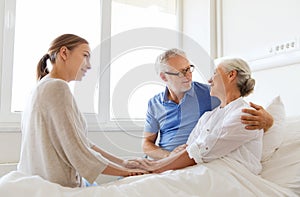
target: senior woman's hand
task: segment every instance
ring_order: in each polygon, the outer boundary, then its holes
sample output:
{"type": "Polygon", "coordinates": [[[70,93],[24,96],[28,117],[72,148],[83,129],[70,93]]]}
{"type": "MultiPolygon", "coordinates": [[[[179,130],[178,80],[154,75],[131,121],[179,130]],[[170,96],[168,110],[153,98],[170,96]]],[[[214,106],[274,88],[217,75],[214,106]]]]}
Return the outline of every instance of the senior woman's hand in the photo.
{"type": "Polygon", "coordinates": [[[188,144],[184,144],[180,145],[173,150],[169,155],[169,156],[173,156],[173,155],[178,153],[185,149],[186,149],[187,145],[188,144]]]}
{"type": "Polygon", "coordinates": [[[249,114],[250,115],[245,115],[241,116],[242,123],[247,125],[246,126],[245,128],[251,130],[260,129],[264,129],[265,133],[273,124],[273,117],[261,106],[250,102],[250,106],[254,108],[255,109],[243,109],[242,111],[249,114]]]}

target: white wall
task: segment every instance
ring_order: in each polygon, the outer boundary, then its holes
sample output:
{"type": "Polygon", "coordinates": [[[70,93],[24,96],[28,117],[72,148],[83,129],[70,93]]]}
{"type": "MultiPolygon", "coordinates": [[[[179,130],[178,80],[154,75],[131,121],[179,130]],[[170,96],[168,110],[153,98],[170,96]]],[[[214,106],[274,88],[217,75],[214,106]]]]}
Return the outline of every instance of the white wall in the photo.
{"type": "Polygon", "coordinates": [[[222,33],[223,41],[223,56],[232,55],[239,55],[249,59],[254,59],[268,55],[271,47],[277,44],[284,43],[293,40],[297,40],[299,43],[300,33],[300,26],[298,25],[300,17],[300,11],[299,13],[300,4],[300,0],[222,0],[222,23],[223,35],[222,33]]]}
{"type": "Polygon", "coordinates": [[[255,92],[250,96],[249,96],[248,100],[253,101],[261,105],[266,106],[276,95],[280,95],[285,106],[286,113],[287,117],[300,117],[300,106],[299,102],[300,98],[299,89],[300,79],[299,81],[300,71],[300,64],[295,64],[293,65],[288,65],[281,67],[265,70],[257,71],[253,73],[253,76],[256,81],[255,92]]]}
{"type": "Polygon", "coordinates": [[[209,55],[211,52],[211,34],[212,32],[210,30],[211,26],[210,19],[210,0],[184,0],[183,9],[183,15],[182,24],[183,32],[187,35],[193,39],[203,47],[207,52],[209,55]]]}
{"type": "Polygon", "coordinates": [[[297,90],[299,90],[300,78],[300,60],[299,56],[300,44],[300,26],[298,25],[300,18],[300,13],[298,10],[300,7],[300,0],[237,0],[223,0],[221,8],[222,15],[221,19],[222,29],[222,39],[221,46],[223,56],[232,56],[241,57],[249,61],[251,67],[255,63],[260,62],[258,68],[256,65],[253,75],[257,82],[254,94],[249,97],[249,100],[256,102],[265,106],[276,95],[281,95],[286,107],[287,116],[300,116],[300,109],[299,105],[300,95],[297,90]],[[277,45],[295,42],[295,47],[278,51],[274,50],[277,45]],[[268,70],[259,70],[259,66],[264,67],[268,64],[268,70]]]}
{"type": "Polygon", "coordinates": [[[201,45],[213,59],[217,53],[217,57],[228,56],[241,57],[248,61],[253,71],[253,75],[256,80],[256,85],[255,92],[248,99],[264,106],[276,95],[281,95],[286,107],[287,116],[300,116],[300,108],[298,103],[300,96],[297,92],[300,77],[300,26],[297,24],[300,19],[300,1],[298,0],[200,0],[196,1],[192,0],[185,0],[183,11],[183,32],[201,45]],[[296,45],[292,48],[286,48],[286,44],[292,43],[296,45]],[[276,47],[284,45],[284,49],[276,50],[276,47]],[[213,15],[215,10],[217,15],[213,15]]]}

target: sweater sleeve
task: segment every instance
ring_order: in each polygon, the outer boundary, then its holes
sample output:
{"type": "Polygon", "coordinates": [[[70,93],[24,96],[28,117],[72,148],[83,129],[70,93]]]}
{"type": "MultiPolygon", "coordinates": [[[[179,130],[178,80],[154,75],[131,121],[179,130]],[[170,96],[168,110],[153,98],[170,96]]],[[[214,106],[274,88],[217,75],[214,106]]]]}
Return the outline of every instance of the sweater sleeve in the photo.
{"type": "Polygon", "coordinates": [[[86,136],[86,124],[79,110],[72,94],[68,86],[65,82],[57,80],[47,86],[47,91],[42,96],[45,105],[43,107],[46,109],[47,113],[46,117],[52,131],[50,133],[50,138],[55,148],[57,153],[62,160],[72,168],[73,168],[82,176],[86,178],[89,182],[93,182],[102,171],[106,168],[108,161],[100,154],[90,148],[91,144],[90,140],[86,136]]]}

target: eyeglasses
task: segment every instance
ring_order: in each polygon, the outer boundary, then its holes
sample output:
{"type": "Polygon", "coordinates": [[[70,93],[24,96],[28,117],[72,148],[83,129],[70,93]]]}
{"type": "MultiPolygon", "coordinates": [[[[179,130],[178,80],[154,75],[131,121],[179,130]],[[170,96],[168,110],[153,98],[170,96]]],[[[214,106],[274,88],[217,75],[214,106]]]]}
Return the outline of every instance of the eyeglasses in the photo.
{"type": "Polygon", "coordinates": [[[183,71],[180,71],[176,73],[170,72],[164,72],[164,73],[169,75],[178,76],[180,78],[185,77],[187,73],[191,73],[193,72],[195,67],[194,65],[189,65],[191,66],[187,68],[182,70],[183,71]]]}

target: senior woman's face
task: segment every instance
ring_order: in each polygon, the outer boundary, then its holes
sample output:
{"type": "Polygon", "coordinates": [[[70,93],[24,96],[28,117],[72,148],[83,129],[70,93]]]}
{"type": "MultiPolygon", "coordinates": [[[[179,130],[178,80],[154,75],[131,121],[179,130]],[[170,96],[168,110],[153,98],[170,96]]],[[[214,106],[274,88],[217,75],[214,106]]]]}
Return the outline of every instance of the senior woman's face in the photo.
{"type": "Polygon", "coordinates": [[[224,70],[223,66],[221,63],[215,70],[214,74],[210,81],[209,82],[211,86],[211,95],[214,96],[215,96],[222,100],[225,96],[226,92],[226,85],[228,81],[227,74],[224,70]]]}

